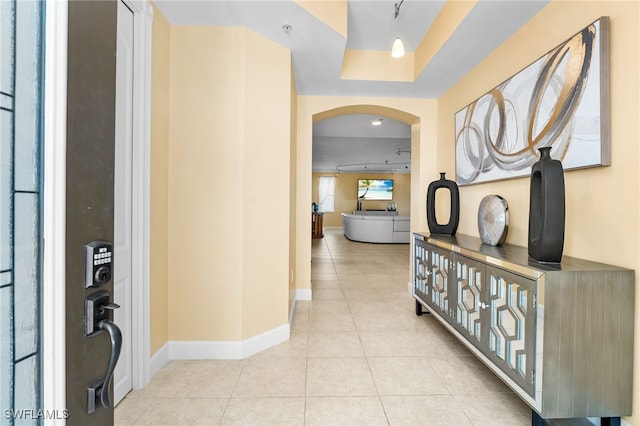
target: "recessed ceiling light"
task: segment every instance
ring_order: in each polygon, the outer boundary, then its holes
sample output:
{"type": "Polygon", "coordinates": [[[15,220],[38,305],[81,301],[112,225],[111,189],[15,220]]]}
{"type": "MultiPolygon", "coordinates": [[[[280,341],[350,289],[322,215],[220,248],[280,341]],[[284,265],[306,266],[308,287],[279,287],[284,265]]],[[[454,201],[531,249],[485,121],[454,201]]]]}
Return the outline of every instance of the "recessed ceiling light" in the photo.
{"type": "Polygon", "coordinates": [[[284,24],[282,27],[283,31],[286,33],[292,32],[293,28],[292,26],[288,24],[284,24]]]}
{"type": "Polygon", "coordinates": [[[383,123],[383,119],[381,118],[379,119],[374,120],[369,123],[373,126],[381,126],[383,123]]]}

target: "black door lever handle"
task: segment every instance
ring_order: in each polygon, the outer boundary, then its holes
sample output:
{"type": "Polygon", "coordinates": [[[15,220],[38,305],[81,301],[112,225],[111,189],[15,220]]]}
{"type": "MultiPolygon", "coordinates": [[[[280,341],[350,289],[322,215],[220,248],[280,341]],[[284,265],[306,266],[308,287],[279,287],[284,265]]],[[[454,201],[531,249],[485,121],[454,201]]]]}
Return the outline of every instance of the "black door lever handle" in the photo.
{"type": "Polygon", "coordinates": [[[122,333],[118,326],[110,320],[110,312],[120,307],[120,306],[109,301],[110,295],[108,291],[99,291],[88,296],[85,300],[85,336],[94,336],[105,330],[109,336],[110,344],[110,353],[107,371],[104,376],[99,377],[91,382],[87,388],[88,405],[87,406],[88,414],[92,413],[101,406],[107,408],[113,408],[113,403],[111,397],[112,381],[114,373],[122,348],[122,333]]]}
{"type": "Polygon", "coordinates": [[[111,353],[107,371],[104,379],[104,383],[101,390],[98,391],[98,396],[103,407],[108,408],[113,408],[110,398],[110,389],[113,376],[117,362],[119,358],[122,346],[122,335],[118,326],[109,320],[102,320],[98,325],[99,329],[105,330],[109,334],[111,345],[111,353]]]}

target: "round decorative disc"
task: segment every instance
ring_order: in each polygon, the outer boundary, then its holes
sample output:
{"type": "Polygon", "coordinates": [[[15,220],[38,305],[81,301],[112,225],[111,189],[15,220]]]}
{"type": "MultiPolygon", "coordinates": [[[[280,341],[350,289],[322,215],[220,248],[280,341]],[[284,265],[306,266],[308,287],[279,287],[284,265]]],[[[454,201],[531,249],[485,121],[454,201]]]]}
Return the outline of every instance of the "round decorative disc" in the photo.
{"type": "Polygon", "coordinates": [[[506,239],[508,230],[509,218],[508,204],[505,199],[497,195],[488,195],[483,198],[480,204],[478,212],[478,228],[480,237],[483,243],[495,246],[502,245],[506,239]]]}

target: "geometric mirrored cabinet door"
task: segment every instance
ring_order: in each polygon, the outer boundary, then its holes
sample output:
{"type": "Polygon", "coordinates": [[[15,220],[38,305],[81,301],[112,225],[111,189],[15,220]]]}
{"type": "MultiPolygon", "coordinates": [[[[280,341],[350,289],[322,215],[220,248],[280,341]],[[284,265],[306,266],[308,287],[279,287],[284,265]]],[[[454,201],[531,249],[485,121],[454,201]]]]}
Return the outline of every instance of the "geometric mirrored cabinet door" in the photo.
{"type": "Polygon", "coordinates": [[[414,250],[414,266],[415,272],[414,279],[415,291],[424,301],[428,300],[428,281],[429,271],[427,258],[429,254],[423,244],[418,240],[416,240],[414,250]]]}
{"type": "Polygon", "coordinates": [[[431,303],[437,307],[448,316],[452,315],[450,308],[449,277],[449,266],[450,262],[449,253],[445,252],[440,252],[436,250],[430,251],[429,275],[431,279],[430,281],[431,303]]]}
{"type": "Polygon", "coordinates": [[[490,315],[489,340],[489,353],[501,360],[505,371],[513,378],[527,388],[532,391],[535,355],[533,351],[535,336],[533,332],[535,320],[532,310],[529,306],[533,299],[534,286],[532,282],[516,275],[502,272],[496,268],[492,268],[489,278],[489,309],[490,315]]]}
{"type": "Polygon", "coordinates": [[[457,296],[456,317],[456,322],[469,336],[472,342],[477,346],[481,343],[482,335],[481,310],[485,306],[481,299],[483,284],[483,265],[478,265],[474,262],[461,256],[457,256],[455,261],[456,281],[457,296]]]}

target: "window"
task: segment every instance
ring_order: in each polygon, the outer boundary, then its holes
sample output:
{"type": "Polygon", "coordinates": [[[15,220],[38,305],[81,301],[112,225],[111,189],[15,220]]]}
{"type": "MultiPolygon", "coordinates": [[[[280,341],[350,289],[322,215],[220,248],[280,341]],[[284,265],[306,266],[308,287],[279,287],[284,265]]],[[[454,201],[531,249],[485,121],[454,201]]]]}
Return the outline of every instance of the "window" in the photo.
{"type": "Polygon", "coordinates": [[[30,409],[36,411],[42,407],[40,391],[41,339],[40,330],[41,198],[41,72],[43,3],[35,1],[0,1],[0,231],[0,407],[5,410],[4,417],[8,424],[24,424],[12,418],[10,410],[30,409]]]}
{"type": "Polygon", "coordinates": [[[319,210],[322,212],[334,212],[334,205],[335,183],[336,178],[332,176],[323,176],[319,178],[319,189],[318,193],[319,201],[319,210]]]}

